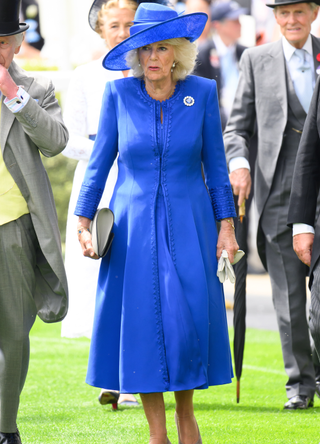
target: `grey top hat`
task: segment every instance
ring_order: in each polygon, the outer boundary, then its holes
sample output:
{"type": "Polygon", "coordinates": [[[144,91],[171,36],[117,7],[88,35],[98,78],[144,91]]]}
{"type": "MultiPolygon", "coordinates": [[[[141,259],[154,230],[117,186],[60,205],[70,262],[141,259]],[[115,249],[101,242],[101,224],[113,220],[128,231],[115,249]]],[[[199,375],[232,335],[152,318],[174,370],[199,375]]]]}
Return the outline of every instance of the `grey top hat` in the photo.
{"type": "Polygon", "coordinates": [[[26,31],[30,26],[24,23],[19,23],[19,17],[21,2],[21,0],[0,0],[0,36],[8,36],[17,34],[26,31]]]}
{"type": "Polygon", "coordinates": [[[320,4],[320,0],[274,0],[274,3],[270,3],[265,5],[272,8],[274,8],[277,6],[288,5],[300,3],[315,3],[319,5],[320,4]]]}

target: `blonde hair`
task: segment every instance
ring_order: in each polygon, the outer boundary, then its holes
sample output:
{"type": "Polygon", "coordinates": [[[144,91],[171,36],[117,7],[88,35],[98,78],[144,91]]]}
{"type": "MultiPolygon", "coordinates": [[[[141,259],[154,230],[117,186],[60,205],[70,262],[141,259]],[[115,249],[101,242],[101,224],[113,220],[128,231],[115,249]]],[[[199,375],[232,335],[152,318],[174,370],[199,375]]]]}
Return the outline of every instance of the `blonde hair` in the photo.
{"type": "Polygon", "coordinates": [[[102,6],[98,14],[95,29],[96,32],[102,37],[102,28],[105,22],[105,16],[108,15],[109,10],[113,8],[126,9],[130,9],[135,12],[137,9],[138,5],[136,1],[132,0],[110,0],[105,3],[102,6]]]}
{"type": "MultiPolygon", "coordinates": [[[[173,81],[183,80],[193,71],[195,64],[198,51],[197,45],[193,41],[192,43],[185,38],[174,38],[172,39],[164,40],[158,43],[167,44],[173,46],[174,52],[174,56],[175,66],[173,70],[172,77],[173,81]]],[[[132,69],[134,77],[143,77],[144,72],[141,66],[140,66],[138,53],[139,49],[135,49],[137,50],[132,50],[127,53],[126,59],[128,66],[132,69]]]]}

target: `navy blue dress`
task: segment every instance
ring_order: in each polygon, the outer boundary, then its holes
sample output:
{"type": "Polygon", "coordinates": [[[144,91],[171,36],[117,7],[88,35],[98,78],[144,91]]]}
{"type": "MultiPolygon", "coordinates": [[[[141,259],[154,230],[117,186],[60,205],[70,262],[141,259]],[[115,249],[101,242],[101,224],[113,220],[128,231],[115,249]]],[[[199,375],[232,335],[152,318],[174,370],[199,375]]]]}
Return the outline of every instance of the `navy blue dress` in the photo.
{"type": "Polygon", "coordinates": [[[145,393],[198,389],[231,382],[232,370],[223,289],[216,275],[217,268],[216,249],[217,237],[216,220],[235,216],[223,145],[215,82],[191,76],[177,84],[174,95],[165,102],[158,102],[149,97],[141,80],[133,78],[121,79],[107,84],[103,102],[98,134],[77,204],[76,214],[92,218],[99,202],[110,167],[118,153],[119,176],[110,205],[115,215],[114,240],[111,250],[101,263],[97,292],[96,310],[87,377],[87,382],[93,386],[117,389],[124,393],[145,393]],[[209,194],[202,178],[201,169],[202,162],[209,194]],[[160,118],[163,109],[163,124],[160,118]]]}

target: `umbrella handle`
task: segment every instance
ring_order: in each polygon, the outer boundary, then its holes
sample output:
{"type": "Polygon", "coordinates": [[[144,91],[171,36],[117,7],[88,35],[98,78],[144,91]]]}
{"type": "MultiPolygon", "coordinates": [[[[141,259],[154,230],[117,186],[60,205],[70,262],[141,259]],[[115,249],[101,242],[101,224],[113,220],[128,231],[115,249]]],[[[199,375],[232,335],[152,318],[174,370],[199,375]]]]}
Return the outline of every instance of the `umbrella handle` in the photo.
{"type": "Polygon", "coordinates": [[[246,214],[246,206],[245,208],[246,203],[245,199],[244,199],[240,207],[239,208],[239,216],[241,224],[243,222],[243,218],[246,214]]]}

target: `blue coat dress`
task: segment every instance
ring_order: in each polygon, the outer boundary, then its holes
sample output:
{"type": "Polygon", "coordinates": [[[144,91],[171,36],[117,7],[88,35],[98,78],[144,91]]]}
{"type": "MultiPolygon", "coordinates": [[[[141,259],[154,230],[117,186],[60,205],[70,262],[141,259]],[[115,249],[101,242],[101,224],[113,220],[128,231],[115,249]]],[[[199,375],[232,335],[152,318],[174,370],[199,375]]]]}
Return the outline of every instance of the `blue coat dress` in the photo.
{"type": "Polygon", "coordinates": [[[177,84],[174,95],[164,102],[153,100],[146,92],[144,82],[136,78],[127,78],[107,83],[104,96],[98,133],[74,214],[92,219],[99,203],[110,168],[118,152],[118,178],[110,205],[115,216],[114,239],[110,252],[102,261],[98,282],[95,317],[86,382],[94,386],[119,390],[124,393],[143,393],[201,389],[231,382],[232,370],[223,289],[216,275],[217,267],[216,251],[217,237],[216,220],[236,215],[229,181],[224,151],[215,81],[190,76],[177,84]],[[202,163],[208,191],[203,181],[201,170],[202,163]],[[159,119],[163,109],[163,122],[159,119]]]}

